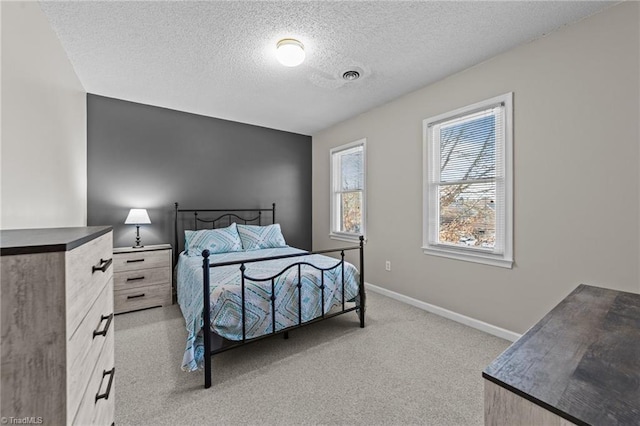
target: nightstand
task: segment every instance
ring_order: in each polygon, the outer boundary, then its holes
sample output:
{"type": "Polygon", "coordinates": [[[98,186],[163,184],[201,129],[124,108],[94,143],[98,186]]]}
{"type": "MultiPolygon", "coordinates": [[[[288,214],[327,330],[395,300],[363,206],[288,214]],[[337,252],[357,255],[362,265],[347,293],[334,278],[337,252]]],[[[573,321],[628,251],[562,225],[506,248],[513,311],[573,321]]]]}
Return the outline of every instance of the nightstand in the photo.
{"type": "Polygon", "coordinates": [[[116,314],[159,306],[167,306],[172,304],[172,274],[171,270],[172,258],[172,247],[168,244],[150,245],[139,248],[128,247],[114,248],[113,253],[114,279],[114,310],[116,314]]]}

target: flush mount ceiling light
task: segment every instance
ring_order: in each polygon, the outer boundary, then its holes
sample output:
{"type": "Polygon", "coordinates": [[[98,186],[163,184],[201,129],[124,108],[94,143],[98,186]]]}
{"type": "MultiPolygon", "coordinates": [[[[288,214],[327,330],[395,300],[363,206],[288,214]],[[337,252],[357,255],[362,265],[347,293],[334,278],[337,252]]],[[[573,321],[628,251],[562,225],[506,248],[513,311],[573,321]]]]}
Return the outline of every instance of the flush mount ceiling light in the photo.
{"type": "Polygon", "coordinates": [[[300,41],[293,39],[282,39],[277,43],[276,56],[279,62],[284,66],[293,67],[300,65],[304,61],[305,57],[304,46],[300,41]]]}

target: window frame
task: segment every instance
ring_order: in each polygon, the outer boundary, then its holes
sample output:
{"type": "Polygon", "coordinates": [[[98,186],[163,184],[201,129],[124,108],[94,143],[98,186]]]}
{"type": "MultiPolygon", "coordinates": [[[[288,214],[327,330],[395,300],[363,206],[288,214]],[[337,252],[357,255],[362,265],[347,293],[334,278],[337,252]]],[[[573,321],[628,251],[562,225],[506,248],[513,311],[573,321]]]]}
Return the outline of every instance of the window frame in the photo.
{"type": "Polygon", "coordinates": [[[330,230],[329,237],[332,239],[349,242],[358,242],[361,235],[366,239],[366,226],[367,198],[366,194],[367,180],[367,171],[366,138],[362,138],[353,142],[341,145],[330,149],[329,157],[330,169],[329,167],[330,177],[330,230]],[[363,163],[363,174],[362,201],[361,212],[362,216],[361,233],[353,233],[337,231],[337,220],[339,212],[335,210],[339,207],[336,202],[336,194],[342,191],[336,191],[337,186],[336,179],[336,172],[334,162],[334,155],[339,153],[362,145],[363,163]]]}
{"type": "Polygon", "coordinates": [[[512,268],[513,264],[513,92],[501,95],[441,114],[423,120],[423,242],[422,249],[425,254],[507,268],[512,268]],[[430,125],[473,114],[501,103],[504,107],[504,129],[502,155],[496,159],[496,170],[503,169],[503,176],[496,175],[496,199],[503,197],[503,212],[496,212],[496,239],[501,238],[501,242],[497,245],[502,248],[502,252],[498,252],[494,249],[469,247],[438,243],[438,239],[440,227],[439,220],[439,202],[431,203],[430,199],[439,200],[438,190],[440,185],[431,180],[432,171],[437,167],[439,176],[440,160],[439,152],[440,148],[439,140],[433,141],[433,132],[430,125]]]}

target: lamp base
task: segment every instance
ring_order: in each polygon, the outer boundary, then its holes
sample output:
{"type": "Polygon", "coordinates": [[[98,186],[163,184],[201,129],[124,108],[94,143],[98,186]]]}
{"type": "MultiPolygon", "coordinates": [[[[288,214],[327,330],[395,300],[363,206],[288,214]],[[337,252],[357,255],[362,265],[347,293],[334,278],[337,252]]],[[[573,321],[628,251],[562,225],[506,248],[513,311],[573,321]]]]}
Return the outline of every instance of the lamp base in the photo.
{"type": "Polygon", "coordinates": [[[141,245],[140,242],[141,241],[139,231],[140,225],[136,225],[136,237],[135,246],[132,246],[132,248],[143,248],[144,246],[145,245],[141,245]]]}

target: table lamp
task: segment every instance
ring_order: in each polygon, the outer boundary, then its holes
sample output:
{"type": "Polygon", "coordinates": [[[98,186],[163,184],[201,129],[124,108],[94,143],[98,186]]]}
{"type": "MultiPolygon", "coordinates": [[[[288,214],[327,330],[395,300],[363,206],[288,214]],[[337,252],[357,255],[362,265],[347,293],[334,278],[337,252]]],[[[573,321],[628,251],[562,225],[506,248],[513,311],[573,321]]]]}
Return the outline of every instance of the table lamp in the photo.
{"type": "Polygon", "coordinates": [[[140,248],[145,246],[140,245],[140,238],[139,231],[140,225],[145,224],[151,224],[149,216],[146,209],[131,209],[125,221],[125,224],[136,224],[136,245],[132,248],[140,248]]]}

